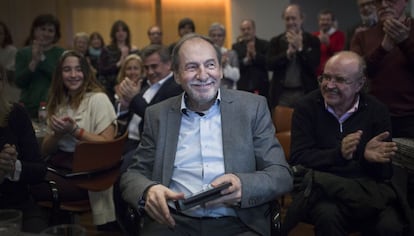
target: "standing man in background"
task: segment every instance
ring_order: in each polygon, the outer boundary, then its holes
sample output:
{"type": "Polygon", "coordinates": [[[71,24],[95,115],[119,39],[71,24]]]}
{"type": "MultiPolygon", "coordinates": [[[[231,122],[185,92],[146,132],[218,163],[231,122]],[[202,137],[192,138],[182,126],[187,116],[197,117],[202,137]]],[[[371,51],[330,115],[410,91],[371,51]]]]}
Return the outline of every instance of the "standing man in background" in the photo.
{"type": "Polygon", "coordinates": [[[338,30],[334,23],[336,20],[333,12],[325,9],[320,12],[318,16],[319,27],[319,31],[312,33],[318,37],[321,43],[320,46],[320,62],[319,66],[317,70],[317,75],[320,75],[322,72],[325,64],[328,59],[336,53],[344,49],[345,45],[345,34],[341,31],[338,30]]]}
{"type": "MultiPolygon", "coordinates": [[[[408,5],[408,0],[394,0],[392,1],[375,1],[379,23],[374,27],[365,31],[357,33],[351,43],[351,49],[363,56],[367,63],[367,74],[370,81],[370,93],[376,97],[382,102],[387,105],[391,115],[393,138],[402,137],[414,138],[414,72],[412,68],[414,68],[414,21],[403,13],[408,5]]],[[[395,183],[399,185],[404,192],[407,191],[407,198],[412,209],[414,209],[414,174],[408,173],[406,169],[395,166],[395,183]]]]}
{"type": "Polygon", "coordinates": [[[373,27],[377,24],[378,20],[377,13],[376,15],[376,10],[375,1],[373,0],[356,0],[357,3],[361,20],[357,25],[353,26],[351,30],[348,30],[347,35],[347,39],[346,48],[349,49],[352,39],[356,33],[367,30],[373,27]]]}
{"type": "Polygon", "coordinates": [[[149,27],[147,32],[148,38],[150,42],[150,45],[154,44],[158,45],[162,45],[162,33],[161,29],[158,25],[154,25],[149,27]]]}
{"type": "MultiPolygon", "coordinates": [[[[196,29],[194,21],[190,18],[186,17],[181,19],[178,24],[178,34],[180,37],[181,38],[185,35],[191,33],[195,33],[196,29]]],[[[171,55],[177,42],[174,42],[168,46],[168,48],[170,52],[171,55]]]]}
{"type": "Polygon", "coordinates": [[[216,45],[220,48],[222,55],[223,77],[221,82],[221,86],[226,88],[233,89],[237,89],[237,82],[240,78],[239,65],[237,54],[234,50],[228,49],[224,47],[224,42],[226,34],[226,29],[222,24],[218,23],[213,23],[209,29],[209,36],[216,45]]]}
{"type": "Polygon", "coordinates": [[[266,64],[266,55],[269,48],[269,44],[266,40],[260,39],[256,37],[256,31],[255,22],[251,19],[246,19],[241,22],[240,30],[241,32],[241,38],[240,42],[237,42],[232,45],[232,49],[235,50],[238,55],[240,70],[240,78],[237,84],[238,89],[255,93],[262,95],[268,98],[269,83],[268,72],[266,64]]]}
{"type": "Polygon", "coordinates": [[[273,78],[271,84],[269,102],[272,109],[277,105],[281,105],[290,107],[294,107],[295,102],[306,93],[310,92],[318,87],[315,71],[319,64],[320,54],[320,43],[318,38],[307,32],[302,29],[304,15],[299,5],[295,4],[289,4],[283,12],[282,17],[285,22],[285,32],[271,39],[269,51],[267,55],[267,63],[269,70],[273,71],[273,78]]]}

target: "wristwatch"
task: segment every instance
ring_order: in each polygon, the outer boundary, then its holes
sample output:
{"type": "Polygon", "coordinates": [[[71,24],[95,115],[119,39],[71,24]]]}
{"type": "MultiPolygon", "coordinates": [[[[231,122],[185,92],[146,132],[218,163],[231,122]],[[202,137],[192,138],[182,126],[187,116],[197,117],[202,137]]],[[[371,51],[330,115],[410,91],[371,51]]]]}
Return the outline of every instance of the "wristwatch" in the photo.
{"type": "Polygon", "coordinates": [[[145,191],[144,194],[139,198],[138,203],[138,207],[137,209],[139,216],[143,216],[145,213],[145,202],[146,204],[145,195],[145,191]]]}

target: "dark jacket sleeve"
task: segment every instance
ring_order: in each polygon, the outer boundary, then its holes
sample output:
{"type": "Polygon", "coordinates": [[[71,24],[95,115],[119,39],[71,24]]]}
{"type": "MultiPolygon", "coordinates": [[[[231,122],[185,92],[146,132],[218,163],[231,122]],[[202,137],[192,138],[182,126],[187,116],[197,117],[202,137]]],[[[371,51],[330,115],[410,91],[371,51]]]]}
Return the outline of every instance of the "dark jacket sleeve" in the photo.
{"type": "Polygon", "coordinates": [[[37,139],[35,135],[31,121],[28,115],[24,109],[18,105],[15,105],[10,115],[9,120],[10,127],[12,134],[15,138],[15,144],[19,153],[18,158],[22,164],[22,170],[20,178],[20,182],[25,183],[38,183],[42,181],[46,173],[46,165],[41,157],[40,150],[37,139]]]}
{"type": "Polygon", "coordinates": [[[103,49],[99,59],[99,70],[100,68],[99,74],[104,76],[109,75],[116,75],[119,69],[116,64],[118,61],[120,57],[121,53],[118,49],[114,49],[109,46],[103,49]]]}
{"type": "MultiPolygon", "coordinates": [[[[136,114],[143,118],[145,117],[145,111],[148,106],[158,103],[168,98],[179,95],[183,92],[181,86],[176,83],[173,77],[171,78],[170,78],[166,81],[164,83],[153,98],[150,103],[146,103],[148,102],[143,98],[143,96],[146,90],[143,90],[135,96],[134,97],[130,103],[129,107],[129,111],[131,114],[131,112],[136,114]]],[[[143,122],[142,120],[139,126],[139,129],[142,133],[143,129],[143,122]]]]}
{"type": "Polygon", "coordinates": [[[300,164],[310,168],[335,174],[346,177],[356,177],[369,176],[376,179],[388,179],[391,175],[390,163],[384,164],[368,162],[364,156],[366,144],[375,136],[385,131],[391,131],[391,125],[389,116],[386,107],[371,97],[362,96],[358,110],[347,119],[344,123],[340,124],[334,116],[325,109],[323,99],[319,91],[315,91],[306,96],[296,107],[292,119],[292,133],[291,156],[290,164],[295,165],[300,164]],[[354,156],[351,160],[347,160],[342,157],[341,148],[342,139],[349,134],[358,130],[362,130],[363,134],[354,156]]]}
{"type": "Polygon", "coordinates": [[[312,35],[308,33],[303,33],[304,43],[302,51],[297,54],[299,63],[302,69],[301,74],[302,81],[305,91],[305,92],[309,92],[317,88],[318,86],[316,75],[316,71],[320,62],[320,43],[319,39],[312,35]]]}
{"type": "Polygon", "coordinates": [[[330,140],[330,144],[324,141],[326,140],[318,139],[319,134],[330,130],[333,134],[338,126],[334,117],[329,114],[326,114],[319,105],[323,106],[323,104],[316,103],[309,99],[307,99],[299,103],[295,109],[292,118],[292,135],[291,158],[290,163],[293,165],[301,164],[309,168],[314,168],[319,170],[323,170],[336,165],[342,165],[343,160],[338,143],[340,140],[330,140]],[[327,127],[323,130],[318,130],[320,121],[319,121],[322,116],[325,116],[323,122],[327,127]]]}
{"type": "Polygon", "coordinates": [[[287,53],[288,44],[286,39],[285,38],[285,34],[283,34],[273,38],[270,40],[269,49],[267,55],[267,65],[269,69],[269,70],[274,71],[281,69],[281,67],[284,71],[286,67],[289,62],[289,60],[287,57],[287,53]]]}

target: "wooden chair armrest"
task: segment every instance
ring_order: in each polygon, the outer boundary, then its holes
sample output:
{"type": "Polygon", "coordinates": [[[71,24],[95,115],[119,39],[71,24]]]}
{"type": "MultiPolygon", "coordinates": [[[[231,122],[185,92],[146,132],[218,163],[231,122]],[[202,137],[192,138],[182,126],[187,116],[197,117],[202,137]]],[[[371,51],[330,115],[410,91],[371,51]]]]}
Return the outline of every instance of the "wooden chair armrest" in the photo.
{"type": "Polygon", "coordinates": [[[73,172],[69,170],[51,167],[52,166],[47,167],[47,170],[55,174],[67,179],[84,178],[90,178],[98,176],[105,173],[105,172],[113,170],[120,167],[122,163],[122,160],[115,165],[105,168],[98,169],[87,171],[73,172]]]}

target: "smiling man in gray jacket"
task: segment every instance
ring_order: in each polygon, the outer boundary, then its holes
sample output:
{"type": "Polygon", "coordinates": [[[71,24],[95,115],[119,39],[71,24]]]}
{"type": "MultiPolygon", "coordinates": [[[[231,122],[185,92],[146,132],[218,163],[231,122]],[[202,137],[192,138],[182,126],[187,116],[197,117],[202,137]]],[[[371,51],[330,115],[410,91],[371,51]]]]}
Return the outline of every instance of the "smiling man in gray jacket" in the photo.
{"type": "Polygon", "coordinates": [[[270,235],[270,214],[267,213],[271,202],[292,188],[292,178],[281,147],[274,135],[275,132],[265,98],[254,94],[234,90],[220,89],[220,81],[223,76],[220,51],[210,40],[200,35],[193,34],[184,37],[176,46],[173,56],[173,69],[175,78],[185,91],[182,95],[171,98],[148,108],[145,115],[144,130],[141,143],[134,156],[135,162],[122,177],[121,184],[124,199],[137,209],[144,211],[150,220],[144,222],[143,235],[270,235]],[[209,202],[184,211],[177,211],[173,202],[205,189],[211,186],[215,187],[223,183],[231,183],[231,186],[221,191],[222,196],[209,202]]]}

